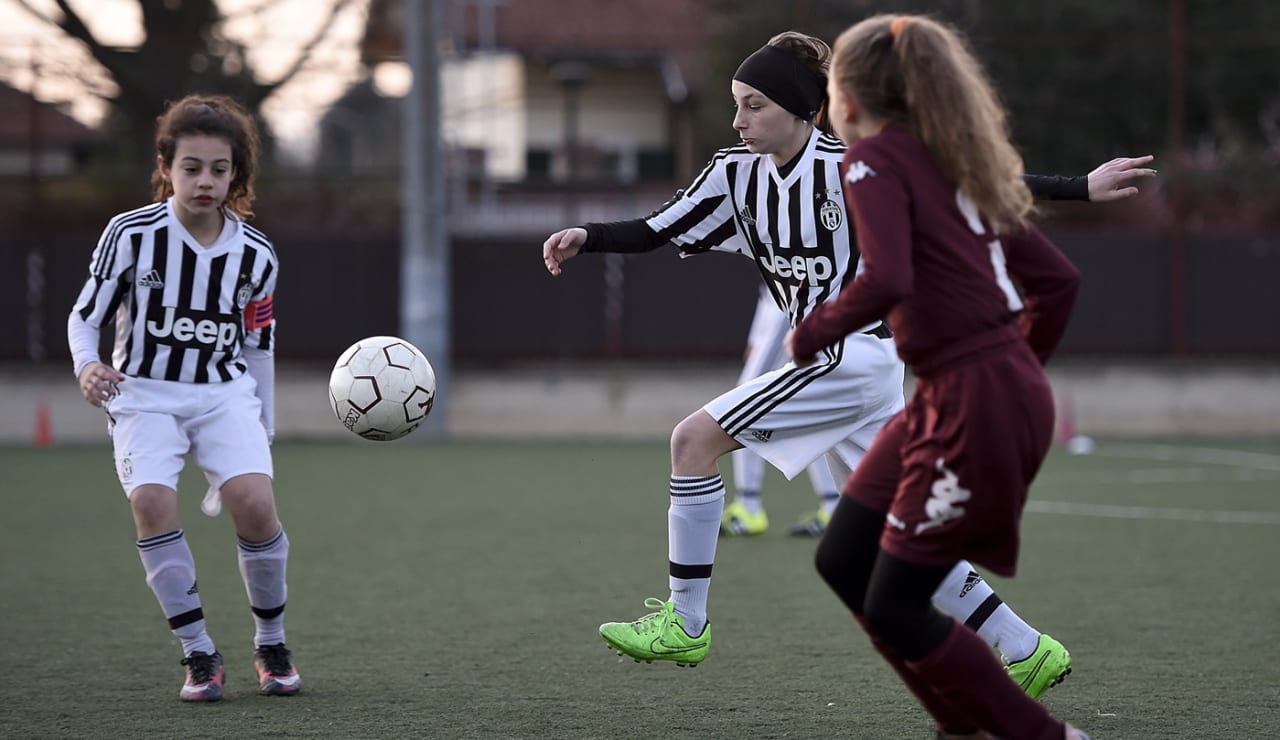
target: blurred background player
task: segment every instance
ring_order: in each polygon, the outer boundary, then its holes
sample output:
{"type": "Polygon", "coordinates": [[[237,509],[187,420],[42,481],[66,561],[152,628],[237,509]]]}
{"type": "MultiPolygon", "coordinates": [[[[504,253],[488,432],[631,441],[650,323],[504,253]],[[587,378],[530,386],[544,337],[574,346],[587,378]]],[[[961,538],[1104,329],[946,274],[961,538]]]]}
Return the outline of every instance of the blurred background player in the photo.
{"type": "Polygon", "coordinates": [[[1028,220],[1033,197],[1021,178],[1022,159],[1009,139],[1006,115],[985,74],[957,32],[922,16],[876,16],[847,29],[837,41],[828,90],[833,125],[849,147],[843,161],[846,201],[855,218],[863,268],[834,300],[814,309],[786,339],[797,366],[820,362],[832,343],[878,317],[889,317],[898,351],[918,381],[912,401],[886,425],[849,481],[816,556],[818,570],[936,722],[940,736],[1056,740],[1085,737],[1025,694],[973,632],[934,606],[935,592],[962,559],[972,560],[1008,578],[1016,572],[1021,514],[1030,485],[1053,440],[1054,398],[1042,367],[1064,334],[1079,286],[1079,272],[1028,220]]]}
{"type": "MultiPolygon", "coordinates": [[[[765,475],[765,460],[744,447],[731,453],[736,498],[725,506],[720,531],[721,536],[751,536],[763,534],[768,528],[768,518],[761,496],[765,475]]],[[[777,304],[768,290],[761,286],[749,332],[744,364],[738,381],[739,385],[782,366],[788,361],[782,341],[790,327],[787,315],[777,304]]],[[[786,530],[789,535],[803,537],[820,536],[839,498],[839,488],[823,455],[808,466],[807,473],[819,504],[817,511],[786,530]]]]}
{"type": "Polygon", "coordinates": [[[224,662],[206,628],[193,557],[181,527],[176,489],[188,452],[226,504],[236,530],[239,567],[255,623],[253,659],[262,694],[287,695],[300,691],[300,680],[285,642],[286,566],[290,544],[277,515],[272,480],[275,321],[272,308],[279,264],[269,239],[245,221],[251,217],[259,142],[254,120],[237,102],[225,97],[191,95],[171,105],[158,120],[153,188],[157,203],[112,217],[92,255],[88,278],[68,318],[68,339],[84,399],[107,411],[117,474],[134,515],[138,550],[148,583],[182,648],[187,675],[179,697],[186,702],[212,702],[223,698],[224,662]],[[118,331],[111,365],[99,361],[98,336],[105,323],[118,331]]]}
{"type": "MultiPolygon", "coordinates": [[[[737,110],[733,124],[743,143],[720,151],[692,184],[648,218],[561,229],[543,242],[544,265],[553,276],[561,275],[563,262],[583,252],[641,253],[674,243],[684,257],[713,250],[740,254],[756,261],[771,295],[794,323],[837,294],[861,267],[838,171],[845,146],[822,129],[829,47],[818,38],[785,31],[742,62],[730,87],[737,110]]],[[[665,660],[695,666],[708,654],[711,634],[706,604],[726,492],[717,467],[720,456],[746,446],[791,478],[825,454],[834,474],[843,480],[855,468],[881,426],[903,406],[903,368],[884,322],[875,320],[824,350],[821,364],[801,369],[790,363],[729,390],[680,422],[672,433],[668,520],[669,599],[646,599],[646,607],[659,610],[633,621],[601,624],[600,635],[610,647],[639,661],[665,660]]],[[[976,576],[972,587],[936,593],[938,607],[964,621],[1003,655],[1013,670],[1029,671],[1027,693],[1038,697],[1071,669],[1070,655],[1060,644],[1026,624],[976,576]]],[[[962,582],[972,570],[962,562],[957,571],[962,582]]]]}

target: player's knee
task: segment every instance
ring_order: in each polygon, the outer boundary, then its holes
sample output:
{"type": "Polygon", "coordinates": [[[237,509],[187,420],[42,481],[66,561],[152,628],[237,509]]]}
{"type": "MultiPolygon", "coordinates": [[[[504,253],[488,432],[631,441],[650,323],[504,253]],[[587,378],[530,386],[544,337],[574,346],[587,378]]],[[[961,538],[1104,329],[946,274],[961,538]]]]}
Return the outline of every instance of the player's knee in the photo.
{"type": "Polygon", "coordinates": [[[221,488],[222,499],[235,524],[238,535],[250,541],[260,541],[271,538],[280,528],[270,480],[267,476],[254,474],[235,477],[223,484],[221,488]]]}
{"type": "Polygon", "coordinates": [[[852,543],[840,537],[823,536],[815,553],[815,567],[820,576],[851,612],[857,615],[862,615],[868,577],[873,562],[864,562],[857,551],[850,547],[852,543]]]}
{"type": "Polygon", "coordinates": [[[909,582],[886,586],[882,578],[872,587],[868,588],[864,604],[864,616],[871,631],[879,636],[898,655],[907,660],[919,660],[931,652],[944,640],[952,625],[952,619],[933,608],[928,594],[921,594],[914,584],[909,582]]]}
{"type": "Polygon", "coordinates": [[[673,470],[691,470],[706,467],[705,441],[707,437],[692,416],[677,424],[672,433],[670,442],[673,470]]]}
{"type": "Polygon", "coordinates": [[[742,446],[730,436],[702,409],[683,419],[673,430],[671,438],[671,449],[673,469],[677,474],[688,475],[712,475],[718,471],[717,462],[721,456],[742,446]]]}
{"type": "Polygon", "coordinates": [[[140,537],[165,533],[179,528],[176,492],[165,486],[154,484],[144,484],[134,489],[128,497],[140,537]]]}

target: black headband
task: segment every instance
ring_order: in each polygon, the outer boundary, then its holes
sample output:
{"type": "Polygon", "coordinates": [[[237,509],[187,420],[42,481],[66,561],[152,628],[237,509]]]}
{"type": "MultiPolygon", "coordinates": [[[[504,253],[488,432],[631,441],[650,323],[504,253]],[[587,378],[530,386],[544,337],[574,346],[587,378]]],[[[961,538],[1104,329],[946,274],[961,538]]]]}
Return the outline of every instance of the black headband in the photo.
{"type": "Polygon", "coordinates": [[[789,112],[808,122],[821,106],[825,96],[826,77],[807,68],[791,54],[774,46],[766,45],[746,58],[734,74],[735,79],[756,89],[789,112]]]}

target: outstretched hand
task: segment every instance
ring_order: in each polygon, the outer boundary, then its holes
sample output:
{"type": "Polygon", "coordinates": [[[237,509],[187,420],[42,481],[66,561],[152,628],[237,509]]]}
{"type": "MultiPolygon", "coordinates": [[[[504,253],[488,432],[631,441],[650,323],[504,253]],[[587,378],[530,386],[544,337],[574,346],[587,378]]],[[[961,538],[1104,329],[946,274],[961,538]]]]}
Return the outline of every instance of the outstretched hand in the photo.
{"type": "Polygon", "coordinates": [[[543,245],[543,256],[545,265],[552,276],[559,276],[561,272],[561,264],[579,253],[587,237],[586,230],[580,227],[573,227],[558,231],[547,238],[543,245]]]}
{"type": "Polygon", "coordinates": [[[1139,189],[1129,183],[1136,178],[1154,176],[1158,171],[1143,166],[1153,161],[1153,154],[1134,158],[1116,158],[1101,165],[1087,175],[1089,200],[1093,202],[1104,202],[1124,199],[1138,194],[1139,189]]]}

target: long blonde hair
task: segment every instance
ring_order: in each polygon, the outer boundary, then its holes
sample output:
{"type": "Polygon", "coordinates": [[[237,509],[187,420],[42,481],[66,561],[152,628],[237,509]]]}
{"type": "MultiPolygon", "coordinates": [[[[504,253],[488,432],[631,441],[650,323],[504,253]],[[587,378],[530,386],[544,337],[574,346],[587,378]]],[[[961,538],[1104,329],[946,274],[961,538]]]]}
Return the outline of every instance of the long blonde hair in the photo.
{"type": "Polygon", "coordinates": [[[907,124],[922,141],[946,177],[973,202],[992,227],[999,232],[1021,229],[1034,204],[1023,178],[1024,168],[1021,156],[1011,142],[1006,112],[980,63],[974,57],[958,31],[924,16],[877,15],[848,28],[836,41],[831,73],[840,85],[853,94],[860,109],[878,119],[907,124]]]}

